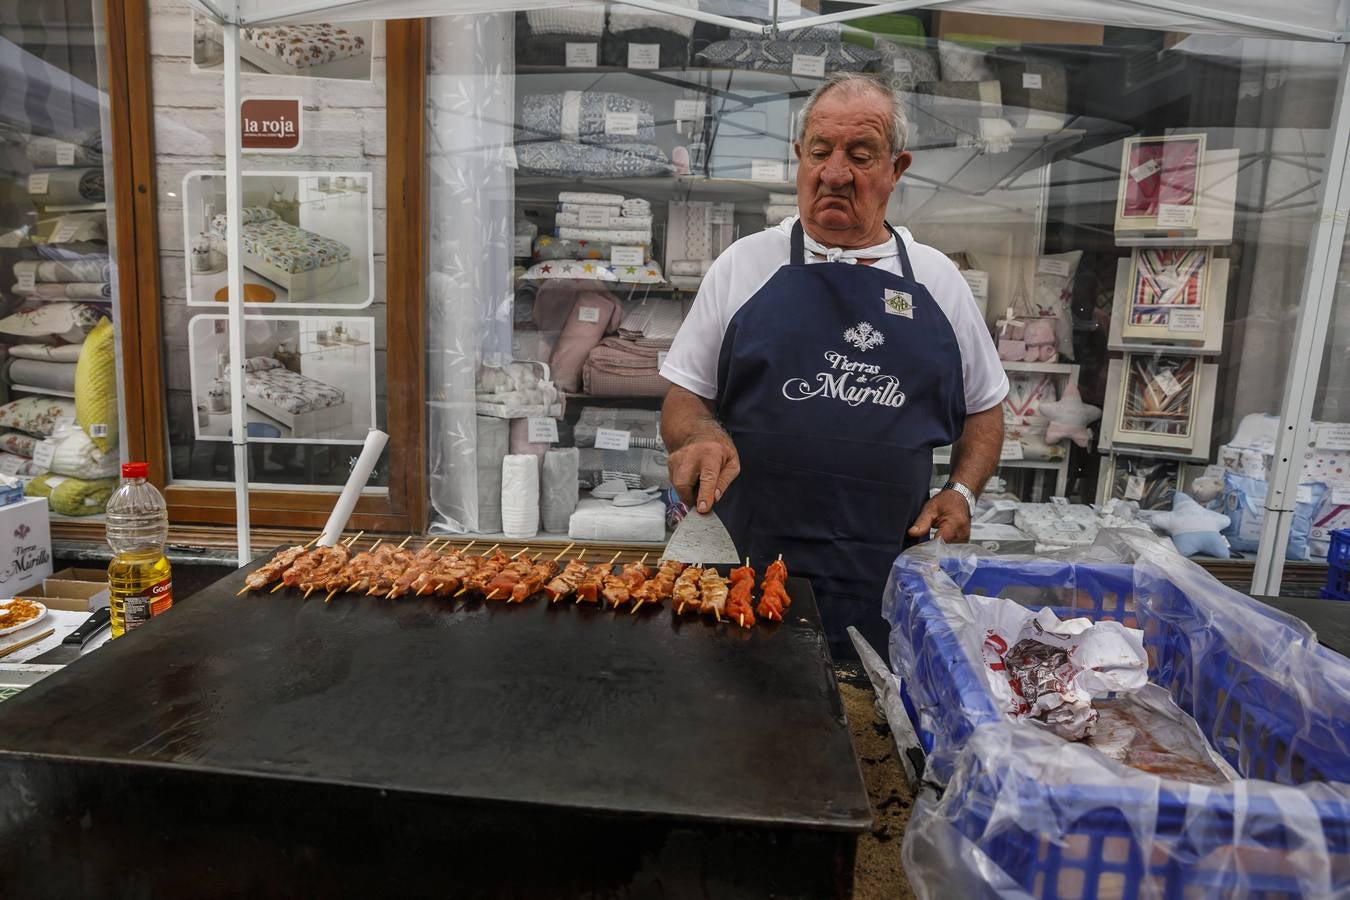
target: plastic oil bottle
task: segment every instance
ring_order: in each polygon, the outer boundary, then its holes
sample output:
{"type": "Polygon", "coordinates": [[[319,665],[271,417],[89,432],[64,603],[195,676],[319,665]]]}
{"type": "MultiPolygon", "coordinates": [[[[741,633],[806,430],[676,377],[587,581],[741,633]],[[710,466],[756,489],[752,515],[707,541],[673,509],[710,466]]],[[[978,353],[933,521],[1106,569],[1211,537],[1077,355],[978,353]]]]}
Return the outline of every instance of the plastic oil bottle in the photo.
{"type": "Polygon", "coordinates": [[[167,509],[163,496],[147,481],[148,465],[142,461],[121,465],[121,485],[109,499],[106,509],[106,533],[108,542],[115,554],[108,568],[109,573],[112,638],[118,638],[172,607],[171,565],[163,553],[168,531],[167,509]]]}

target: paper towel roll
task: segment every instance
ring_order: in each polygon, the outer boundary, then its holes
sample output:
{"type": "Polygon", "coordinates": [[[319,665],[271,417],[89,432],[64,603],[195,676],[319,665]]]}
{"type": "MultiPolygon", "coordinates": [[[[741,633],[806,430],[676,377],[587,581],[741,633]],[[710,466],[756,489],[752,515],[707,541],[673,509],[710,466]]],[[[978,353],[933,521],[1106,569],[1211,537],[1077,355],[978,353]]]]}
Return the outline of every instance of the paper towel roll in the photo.
{"type": "Polygon", "coordinates": [[[361,453],[340,496],[334,506],[319,542],[323,546],[334,546],[340,538],[359,498],[388,440],[388,434],[373,428],[368,433],[361,453]]]}
{"type": "Polygon", "coordinates": [[[509,538],[522,538],[533,537],[538,533],[539,517],[539,459],[532,454],[507,455],[503,460],[501,498],[503,534],[509,538]]]}
{"type": "Polygon", "coordinates": [[[493,533],[501,530],[501,491],[502,461],[508,451],[509,424],[507,420],[493,417],[479,416],[477,420],[477,465],[478,515],[475,529],[481,533],[493,533]]]}
{"type": "Polygon", "coordinates": [[[540,507],[543,531],[550,533],[568,533],[569,520],[577,504],[579,487],[579,452],[577,448],[552,449],[545,455],[543,465],[543,477],[540,494],[540,507]]]}

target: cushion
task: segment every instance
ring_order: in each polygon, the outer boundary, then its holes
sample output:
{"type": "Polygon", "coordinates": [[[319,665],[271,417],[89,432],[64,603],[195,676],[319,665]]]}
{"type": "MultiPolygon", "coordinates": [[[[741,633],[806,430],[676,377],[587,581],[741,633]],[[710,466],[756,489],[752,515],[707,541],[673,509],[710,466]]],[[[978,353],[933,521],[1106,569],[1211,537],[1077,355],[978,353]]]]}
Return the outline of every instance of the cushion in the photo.
{"type": "Polygon", "coordinates": [[[26,496],[48,497],[50,511],[67,516],[82,516],[99,514],[103,512],[112,493],[118,486],[118,478],[97,479],[91,481],[52,474],[46,474],[33,479],[25,487],[26,496]]]}
{"type": "Polygon", "coordinates": [[[645,264],[641,266],[616,266],[612,265],[608,267],[616,276],[618,281],[622,283],[649,285],[665,284],[659,264],[649,257],[645,264]]]}
{"type": "Polygon", "coordinates": [[[0,452],[0,474],[16,477],[31,477],[44,474],[45,470],[40,467],[30,458],[6,452],[0,452]]]}
{"type": "Polygon", "coordinates": [[[1151,523],[1169,533],[1178,551],[1186,556],[1204,555],[1226,560],[1231,555],[1228,542],[1220,532],[1231,524],[1228,516],[1204,508],[1193,498],[1182,491],[1175,491],[1171,511],[1154,513],[1151,518],[1151,523]]]}
{"type": "Polygon", "coordinates": [[[609,282],[616,282],[618,279],[606,261],[581,259],[550,259],[533,264],[524,274],[522,278],[529,281],[541,281],[557,279],[590,280],[609,282]]]}
{"type": "Polygon", "coordinates": [[[583,366],[589,354],[606,333],[617,329],[622,316],[620,304],[604,290],[598,289],[593,291],[579,290],[570,314],[563,325],[557,343],[550,360],[553,381],[561,391],[574,392],[580,390],[583,366]]]}
{"type": "MultiPolygon", "coordinates": [[[[580,260],[601,261],[607,264],[611,258],[613,245],[605,241],[593,241],[582,239],[556,237],[549,235],[543,235],[535,239],[533,246],[533,257],[538,260],[580,260]]],[[[625,242],[622,246],[642,246],[646,249],[646,245],[625,242]]]]}
{"type": "Polygon", "coordinates": [[[939,80],[939,70],[937,58],[933,51],[923,48],[896,43],[885,39],[877,39],[874,45],[890,62],[882,61],[882,71],[890,75],[897,89],[912,92],[920,82],[935,82],[939,80]]]}
{"type": "Polygon", "coordinates": [[[1082,448],[1087,448],[1092,432],[1087,426],[1101,416],[1101,409],[1083,402],[1076,381],[1069,379],[1060,400],[1046,399],[1039,403],[1039,412],[1049,420],[1046,433],[1046,441],[1053,444],[1068,438],[1082,448]]]}
{"type": "Polygon", "coordinates": [[[0,451],[27,458],[31,458],[38,439],[32,435],[18,431],[5,431],[0,433],[0,451]]]}
{"type": "Polygon", "coordinates": [[[104,315],[98,307],[83,303],[69,302],[52,302],[25,312],[15,313],[0,320],[0,333],[31,338],[55,338],[71,343],[81,343],[104,315]]]}
{"type": "Polygon", "coordinates": [[[8,355],[14,358],[68,363],[77,362],[80,356],[82,348],[82,344],[51,345],[47,344],[17,344],[9,347],[8,355]]]}
{"type": "Polygon", "coordinates": [[[76,415],[75,403],[69,400],[42,396],[32,396],[22,398],[0,406],[0,427],[17,430],[42,437],[50,436],[55,430],[59,418],[68,417],[74,420],[76,415]]]}
{"type": "Polygon", "coordinates": [[[268,356],[251,357],[245,361],[244,368],[245,372],[252,373],[266,371],[282,367],[282,363],[274,357],[268,356]]]}
{"type": "Polygon", "coordinates": [[[104,317],[90,333],[84,344],[75,372],[75,399],[76,421],[99,451],[106,452],[118,446],[119,405],[117,391],[114,329],[110,320],[104,317]]]}

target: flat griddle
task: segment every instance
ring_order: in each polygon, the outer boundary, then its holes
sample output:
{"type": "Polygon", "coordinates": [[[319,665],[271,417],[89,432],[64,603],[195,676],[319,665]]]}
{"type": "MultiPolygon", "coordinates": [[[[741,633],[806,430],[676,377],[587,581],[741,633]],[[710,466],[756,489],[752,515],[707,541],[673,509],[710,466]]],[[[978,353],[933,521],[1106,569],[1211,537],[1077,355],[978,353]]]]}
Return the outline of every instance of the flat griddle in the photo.
{"type": "Polygon", "coordinates": [[[14,840],[0,841],[0,882],[51,892],[191,892],[209,895],[199,877],[170,863],[184,835],[164,823],[178,821],[197,838],[191,860],[219,874],[222,894],[356,889],[366,871],[376,888],[430,888],[496,896],[818,896],[848,894],[855,838],[872,821],[809,583],[791,578],[788,620],[749,629],[672,616],[669,608],[614,613],[591,605],[338,597],[328,604],[292,591],[237,597],[242,571],[0,706],[0,821],[14,840]],[[126,848],[158,860],[140,879],[126,880],[126,848]],[[19,846],[43,848],[36,858],[16,852],[19,846]],[[48,876],[69,863],[64,883],[48,876]]]}

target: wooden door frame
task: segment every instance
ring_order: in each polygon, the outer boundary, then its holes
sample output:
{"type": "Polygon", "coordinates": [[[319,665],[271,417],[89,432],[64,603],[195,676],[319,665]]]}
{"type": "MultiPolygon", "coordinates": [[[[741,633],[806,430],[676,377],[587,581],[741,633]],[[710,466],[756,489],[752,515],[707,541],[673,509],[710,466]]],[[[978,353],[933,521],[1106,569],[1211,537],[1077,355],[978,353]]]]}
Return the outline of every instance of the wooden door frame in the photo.
{"type": "MultiPolygon", "coordinates": [[[[154,106],[151,82],[148,3],[144,0],[105,0],[109,48],[109,86],[114,167],[113,189],[120,291],[118,302],[124,417],[129,457],[149,461],[152,478],[168,499],[171,523],[231,525],[236,519],[233,483],[209,488],[164,483],[169,469],[166,422],[154,132],[154,106]]],[[[386,237],[386,365],[389,486],[387,496],[362,496],[350,527],[384,531],[423,531],[427,509],[425,409],[425,32],[423,19],[386,21],[387,232],[386,237]]],[[[338,491],[251,490],[250,515],[252,524],[307,529],[324,525],[338,491]]]]}

